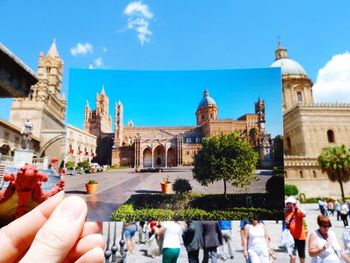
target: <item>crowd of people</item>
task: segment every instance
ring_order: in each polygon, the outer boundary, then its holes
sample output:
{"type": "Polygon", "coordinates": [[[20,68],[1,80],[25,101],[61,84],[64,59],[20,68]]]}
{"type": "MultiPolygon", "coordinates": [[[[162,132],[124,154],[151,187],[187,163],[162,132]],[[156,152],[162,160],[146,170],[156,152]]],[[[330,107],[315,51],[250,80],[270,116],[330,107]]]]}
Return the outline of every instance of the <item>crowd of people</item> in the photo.
{"type": "Polygon", "coordinates": [[[327,202],[321,198],[318,201],[319,208],[322,215],[329,216],[334,216],[334,212],[336,212],[337,221],[338,221],[342,220],[345,228],[349,228],[348,218],[350,218],[350,203],[348,199],[344,202],[340,200],[330,200],[327,202]]]}
{"type": "Polygon", "coordinates": [[[307,239],[304,217],[306,216],[306,212],[302,209],[294,197],[288,197],[286,201],[286,205],[285,220],[283,232],[283,243],[287,250],[290,257],[290,263],[296,262],[296,257],[298,253],[300,263],[304,263],[306,255],[306,240],[307,242],[307,250],[312,263],[350,263],[350,232],[348,227],[347,218],[349,215],[349,203],[345,202],[341,203],[338,201],[328,203],[321,199],[318,202],[320,213],[317,218],[318,229],[310,232],[307,239]],[[338,214],[336,216],[338,221],[341,219],[344,223],[344,230],[341,243],[337,238],[334,232],[330,228],[332,227],[331,216],[335,216],[334,211],[338,214]]]}
{"type": "Polygon", "coordinates": [[[177,262],[180,252],[181,244],[186,248],[188,263],[200,263],[200,250],[202,250],[201,262],[205,263],[209,262],[216,263],[220,257],[221,261],[234,262],[235,255],[234,238],[240,239],[241,247],[247,262],[254,263],[270,263],[277,257],[270,245],[271,239],[263,222],[258,220],[242,220],[240,223],[240,236],[234,236],[234,231],[232,221],[223,220],[217,221],[194,221],[180,222],[176,220],[167,222],[151,221],[132,222],[124,224],[124,237],[126,240],[127,254],[133,254],[135,246],[135,237],[138,236],[138,242],[147,244],[147,255],[151,257],[162,256],[162,262],[168,263],[173,263],[177,262]]]}

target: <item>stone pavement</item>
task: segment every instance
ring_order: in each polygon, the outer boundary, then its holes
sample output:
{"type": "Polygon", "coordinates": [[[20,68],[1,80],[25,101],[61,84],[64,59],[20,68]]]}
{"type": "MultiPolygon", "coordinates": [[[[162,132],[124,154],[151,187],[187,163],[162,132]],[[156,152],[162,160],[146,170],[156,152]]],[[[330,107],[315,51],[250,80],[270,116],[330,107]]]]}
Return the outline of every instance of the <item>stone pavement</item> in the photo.
{"type": "MultiPolygon", "coordinates": [[[[271,246],[275,251],[277,258],[274,262],[279,263],[289,263],[289,257],[282,247],[280,247],[280,240],[282,227],[280,220],[277,224],[275,221],[264,221],[265,224],[271,238],[271,246]]],[[[146,252],[147,248],[145,244],[141,243],[137,243],[135,253],[127,256],[127,262],[154,263],[159,263],[163,261],[161,256],[154,258],[148,257],[146,252]]],[[[223,261],[220,257],[218,263],[227,262],[245,262],[240,241],[239,225],[239,221],[233,221],[235,254],[235,258],[232,260],[223,261]]],[[[316,204],[302,204],[302,208],[307,212],[306,220],[309,232],[318,228],[316,219],[319,214],[318,205],[316,204]]],[[[342,234],[345,229],[342,222],[336,220],[336,216],[330,216],[332,223],[332,230],[335,232],[339,242],[343,247],[342,238],[341,240],[342,234]]],[[[188,262],[185,248],[182,246],[180,251],[180,255],[178,261],[179,263],[188,262]]],[[[117,243],[119,246],[119,241],[121,237],[122,223],[117,222],[117,243]]],[[[104,236],[107,237],[107,227],[108,223],[104,221],[104,236]]],[[[311,259],[308,255],[306,246],[306,263],[310,263],[311,259]]],[[[203,257],[202,252],[200,254],[200,260],[203,257]]],[[[111,229],[113,229],[113,222],[111,225],[111,229]]],[[[138,240],[136,234],[136,242],[138,240]]],[[[112,243],[111,239],[110,243],[112,243]]],[[[118,250],[117,254],[119,254],[118,250]]]]}
{"type": "MultiPolygon", "coordinates": [[[[202,186],[192,178],[192,167],[176,167],[166,169],[161,173],[135,173],[133,169],[128,169],[112,170],[107,172],[101,173],[88,174],[71,176],[67,176],[65,180],[65,191],[67,195],[78,195],[87,201],[89,207],[88,220],[93,221],[108,221],[111,213],[129,198],[132,194],[141,193],[161,193],[160,183],[165,177],[169,177],[170,181],[175,181],[178,177],[188,179],[190,182],[194,192],[212,194],[219,193],[223,193],[223,182],[217,182],[206,187],[202,186]],[[86,195],[85,184],[91,179],[99,181],[99,188],[97,193],[93,195],[86,195]]],[[[265,193],[265,183],[271,175],[266,171],[257,171],[257,180],[253,182],[250,186],[245,189],[238,189],[232,186],[228,186],[227,193],[265,193]]]]}

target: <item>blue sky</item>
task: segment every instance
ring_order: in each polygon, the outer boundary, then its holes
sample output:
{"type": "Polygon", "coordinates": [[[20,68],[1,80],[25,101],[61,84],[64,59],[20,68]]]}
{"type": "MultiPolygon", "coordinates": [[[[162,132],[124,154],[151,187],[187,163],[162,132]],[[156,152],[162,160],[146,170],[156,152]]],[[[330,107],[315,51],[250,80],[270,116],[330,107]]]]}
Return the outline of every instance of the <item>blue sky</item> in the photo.
{"type": "MultiPolygon", "coordinates": [[[[70,68],[98,68],[143,70],[249,68],[268,67],[273,61],[278,37],[287,48],[289,56],[300,63],[316,85],[313,89],[316,101],[350,101],[350,54],[348,54],[350,39],[350,20],[348,16],[350,2],[346,0],[332,2],[325,0],[266,1],[198,0],[177,0],[159,1],[151,0],[135,1],[119,0],[91,1],[75,0],[48,1],[0,0],[0,41],[4,44],[33,69],[37,69],[38,56],[41,50],[47,52],[54,38],[56,38],[57,48],[64,62],[63,90],[67,93],[70,68]]],[[[7,119],[10,105],[10,101],[2,99],[0,117],[7,119]]]]}
{"type": "Polygon", "coordinates": [[[92,108],[95,109],[96,93],[100,93],[103,85],[110,104],[109,110],[114,121],[114,105],[120,100],[124,107],[124,126],[131,119],[136,126],[148,126],[152,125],[171,126],[177,125],[196,126],[196,120],[195,113],[199,103],[203,96],[204,89],[208,88],[209,94],[215,101],[219,109],[219,118],[231,118],[236,119],[247,113],[255,113],[254,103],[260,98],[265,100],[267,132],[275,136],[282,133],[281,87],[280,68],[266,68],[264,69],[218,70],[156,71],[144,71],[126,70],[128,71],[89,69],[71,69],[70,76],[68,110],[68,122],[78,127],[83,128],[84,108],[87,99],[92,108]]]}

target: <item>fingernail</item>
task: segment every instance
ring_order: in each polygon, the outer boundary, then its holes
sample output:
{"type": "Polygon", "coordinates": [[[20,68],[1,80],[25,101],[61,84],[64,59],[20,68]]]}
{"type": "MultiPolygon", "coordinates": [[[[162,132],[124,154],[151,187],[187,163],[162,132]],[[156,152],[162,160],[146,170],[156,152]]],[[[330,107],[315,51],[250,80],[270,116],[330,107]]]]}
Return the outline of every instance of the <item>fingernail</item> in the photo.
{"type": "Polygon", "coordinates": [[[79,197],[74,196],[70,196],[70,197],[65,198],[61,204],[58,212],[58,216],[65,219],[66,220],[75,221],[80,218],[83,213],[87,213],[85,212],[86,208],[87,210],[85,201],[79,197]]]}

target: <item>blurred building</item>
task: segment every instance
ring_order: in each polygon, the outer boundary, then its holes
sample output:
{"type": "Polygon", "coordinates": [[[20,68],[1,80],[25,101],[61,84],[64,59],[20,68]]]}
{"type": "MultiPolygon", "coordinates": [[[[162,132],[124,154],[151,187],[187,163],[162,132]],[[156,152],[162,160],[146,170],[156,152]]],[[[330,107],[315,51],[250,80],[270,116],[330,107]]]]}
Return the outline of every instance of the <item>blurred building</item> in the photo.
{"type": "Polygon", "coordinates": [[[85,161],[91,162],[94,157],[95,157],[96,153],[96,136],[91,134],[72,125],[68,124],[67,127],[66,150],[67,149],[66,155],[65,162],[70,161],[76,164],[80,162],[85,161]]]}
{"type": "MultiPolygon", "coordinates": [[[[318,166],[317,159],[324,147],[345,145],[350,148],[350,104],[334,103],[315,103],[313,97],[313,83],[302,66],[297,62],[289,58],[286,49],[279,42],[275,55],[275,62],[270,66],[275,67],[281,67],[282,71],[283,118],[284,122],[284,145],[285,182],[288,184],[296,184],[300,192],[308,196],[340,196],[340,188],[338,183],[331,183],[328,179],[327,175],[323,173],[318,166]]],[[[345,193],[350,194],[350,182],[344,185],[345,193]]]]}

